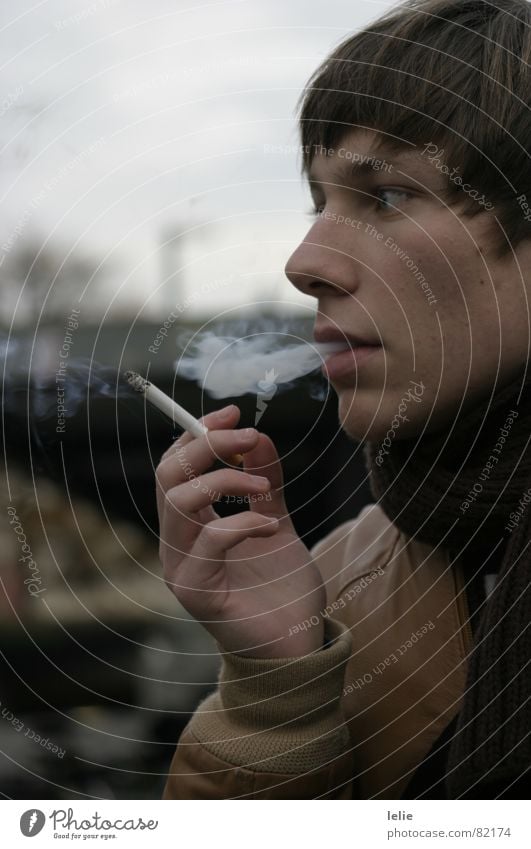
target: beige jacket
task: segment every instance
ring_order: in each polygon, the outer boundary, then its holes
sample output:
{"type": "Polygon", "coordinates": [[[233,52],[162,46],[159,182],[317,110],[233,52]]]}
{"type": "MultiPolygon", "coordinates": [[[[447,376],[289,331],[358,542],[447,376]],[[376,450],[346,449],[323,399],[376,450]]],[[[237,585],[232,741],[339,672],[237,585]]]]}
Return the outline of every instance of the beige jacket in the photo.
{"type": "MultiPolygon", "coordinates": [[[[311,549],[327,587],[326,630],[327,644],[320,652],[300,658],[268,660],[224,654],[219,689],[201,703],[180,738],[163,795],[168,799],[278,798],[400,799],[414,772],[435,741],[460,708],[466,677],[467,657],[473,645],[461,566],[450,568],[447,552],[408,538],[391,523],[377,504],[365,506],[357,518],[341,525],[311,549]]],[[[311,622],[298,623],[298,627],[311,627],[311,622]]]]}

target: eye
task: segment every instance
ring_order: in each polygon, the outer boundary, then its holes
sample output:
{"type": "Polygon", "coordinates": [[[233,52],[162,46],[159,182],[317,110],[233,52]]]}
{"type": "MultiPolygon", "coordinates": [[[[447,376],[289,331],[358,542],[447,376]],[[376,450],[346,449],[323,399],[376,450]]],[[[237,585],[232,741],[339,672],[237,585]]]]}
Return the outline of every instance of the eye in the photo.
{"type": "Polygon", "coordinates": [[[377,198],[376,206],[382,211],[390,211],[398,206],[401,198],[403,203],[403,199],[409,199],[413,196],[407,191],[395,188],[377,188],[374,193],[377,198]],[[388,202],[383,199],[382,196],[395,196],[388,205],[382,206],[381,204],[387,204],[388,202]]]}

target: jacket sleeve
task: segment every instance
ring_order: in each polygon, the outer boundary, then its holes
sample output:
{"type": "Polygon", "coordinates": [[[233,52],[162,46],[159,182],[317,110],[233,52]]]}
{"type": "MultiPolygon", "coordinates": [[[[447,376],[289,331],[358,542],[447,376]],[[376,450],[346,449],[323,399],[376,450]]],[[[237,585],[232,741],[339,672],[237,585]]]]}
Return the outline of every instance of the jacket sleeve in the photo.
{"type": "Polygon", "coordinates": [[[164,799],[297,799],[320,798],[351,799],[352,756],[349,750],[349,737],[340,706],[344,683],[345,666],[351,651],[351,635],[346,626],[332,619],[325,619],[325,644],[320,651],[303,657],[276,659],[261,659],[223,653],[218,689],[201,703],[181,735],[171,766],[164,792],[164,799]]]}

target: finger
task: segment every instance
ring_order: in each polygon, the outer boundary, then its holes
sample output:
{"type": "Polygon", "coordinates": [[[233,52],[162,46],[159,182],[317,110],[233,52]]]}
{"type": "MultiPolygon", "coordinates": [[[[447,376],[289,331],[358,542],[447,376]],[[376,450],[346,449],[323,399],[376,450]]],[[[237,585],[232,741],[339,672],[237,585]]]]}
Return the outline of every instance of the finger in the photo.
{"type": "Polygon", "coordinates": [[[272,486],[264,499],[251,501],[251,511],[256,510],[265,515],[273,515],[280,518],[288,516],[283,490],[284,485],[282,468],[275,445],[266,434],[260,433],[258,442],[252,450],[244,455],[244,468],[246,472],[267,477],[272,486]]]}
{"type": "Polygon", "coordinates": [[[157,480],[163,492],[208,470],[216,460],[225,460],[238,451],[244,453],[252,449],[258,441],[259,433],[253,428],[226,430],[213,430],[204,436],[196,438],[186,446],[181,446],[160,463],[156,471],[157,480]]]}
{"type": "Polygon", "coordinates": [[[269,481],[265,478],[261,478],[230,470],[222,470],[201,477],[168,491],[165,497],[165,507],[161,514],[160,545],[161,556],[171,551],[173,561],[177,555],[184,556],[188,553],[207,524],[220,518],[212,506],[212,501],[220,500],[221,494],[239,496],[244,495],[250,502],[269,487],[269,481]],[[222,481],[223,490],[213,488],[222,481]],[[200,483],[199,488],[194,485],[200,483]]]}
{"type": "MultiPolygon", "coordinates": [[[[167,504],[166,501],[166,490],[161,485],[157,475],[156,492],[157,510],[159,518],[159,524],[161,528],[163,519],[167,504]]],[[[219,517],[211,503],[200,510],[199,509],[197,517],[194,518],[202,524],[219,517]]]]}
{"type": "MultiPolygon", "coordinates": [[[[240,417],[240,410],[236,405],[232,404],[208,414],[200,420],[210,429],[215,430],[221,428],[234,428],[238,422],[240,417]]],[[[162,456],[156,471],[158,471],[166,460],[177,452],[180,448],[189,444],[196,438],[186,431],[170,446],[162,456]]],[[[164,492],[161,487],[158,479],[156,479],[156,495],[157,507],[160,523],[164,506],[164,492]]]]}
{"type": "Polygon", "coordinates": [[[173,510],[185,517],[189,517],[226,495],[232,495],[239,496],[267,492],[271,485],[267,478],[229,469],[224,469],[202,475],[172,488],[166,492],[166,510],[173,510]]]}
{"type": "Polygon", "coordinates": [[[218,558],[231,548],[246,539],[252,537],[272,536],[278,529],[278,522],[275,518],[248,511],[245,511],[231,516],[215,520],[204,526],[197,538],[193,547],[190,552],[191,556],[206,560],[218,558]]]}
{"type": "Polygon", "coordinates": [[[206,520],[220,518],[211,505],[225,495],[248,496],[250,501],[258,494],[266,492],[270,486],[267,478],[262,478],[231,469],[223,469],[200,476],[168,490],[163,497],[165,502],[159,509],[161,543],[174,551],[183,554],[187,552],[204,526],[206,520]]]}
{"type": "MultiPolygon", "coordinates": [[[[234,428],[239,420],[241,411],[234,403],[225,407],[207,414],[198,420],[210,430],[234,428]]],[[[186,430],[179,438],[172,443],[162,456],[161,461],[175,452],[177,447],[188,445],[195,437],[186,430]]]]}
{"type": "Polygon", "coordinates": [[[179,514],[173,509],[164,509],[159,512],[159,554],[163,562],[168,554],[174,565],[187,556],[195,540],[205,525],[212,521],[221,518],[211,504],[198,511],[196,515],[189,517],[179,514]]]}

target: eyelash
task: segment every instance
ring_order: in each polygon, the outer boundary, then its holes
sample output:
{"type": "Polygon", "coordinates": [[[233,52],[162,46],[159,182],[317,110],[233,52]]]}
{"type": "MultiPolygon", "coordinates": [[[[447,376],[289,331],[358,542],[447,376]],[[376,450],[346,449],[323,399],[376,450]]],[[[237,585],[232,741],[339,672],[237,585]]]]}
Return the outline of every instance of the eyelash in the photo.
{"type": "MultiPolygon", "coordinates": [[[[394,188],[379,188],[375,190],[374,194],[378,196],[380,194],[396,194],[401,195],[407,198],[411,198],[412,194],[405,190],[394,188]]],[[[311,208],[307,213],[311,218],[317,217],[324,210],[325,204],[321,204],[311,208]]],[[[379,206],[379,202],[376,202],[376,206],[382,211],[386,211],[379,206]]]]}

